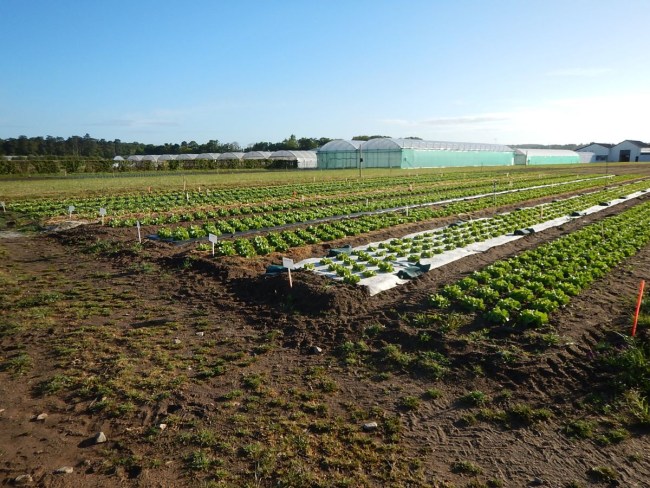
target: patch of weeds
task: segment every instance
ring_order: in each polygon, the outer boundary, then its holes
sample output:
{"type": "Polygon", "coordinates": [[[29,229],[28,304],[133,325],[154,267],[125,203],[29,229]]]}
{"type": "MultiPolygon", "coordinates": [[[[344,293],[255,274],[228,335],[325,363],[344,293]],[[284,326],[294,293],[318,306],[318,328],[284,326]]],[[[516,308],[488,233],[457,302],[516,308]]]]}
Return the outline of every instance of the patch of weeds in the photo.
{"type": "Polygon", "coordinates": [[[593,480],[597,482],[601,482],[610,483],[615,481],[618,479],[618,475],[617,471],[610,467],[604,466],[596,466],[591,468],[587,472],[588,476],[593,480]]]}
{"type": "Polygon", "coordinates": [[[258,374],[253,373],[246,375],[242,378],[242,384],[246,389],[254,391],[258,391],[262,385],[264,380],[262,376],[258,374]]]}
{"type": "Polygon", "coordinates": [[[353,341],[347,341],[338,348],[339,354],[346,365],[356,365],[361,363],[364,358],[368,353],[370,349],[368,345],[363,341],[351,342],[353,341]]]}
{"type": "Polygon", "coordinates": [[[434,400],[439,398],[442,396],[442,392],[439,389],[435,388],[429,388],[431,389],[427,389],[424,393],[422,397],[428,400],[434,400]]]}
{"type": "Polygon", "coordinates": [[[585,485],[581,482],[576,480],[572,480],[568,482],[567,483],[564,487],[565,488],[586,488],[585,485]]]}
{"type": "Polygon", "coordinates": [[[203,450],[199,450],[192,451],[185,459],[185,464],[188,469],[195,471],[204,471],[210,468],[212,463],[212,459],[210,455],[203,450]]]}
{"type": "Polygon", "coordinates": [[[507,415],[505,411],[493,409],[483,408],[478,413],[476,417],[480,420],[486,422],[501,423],[507,421],[507,415]]]}
{"type": "Polygon", "coordinates": [[[406,396],[401,399],[399,403],[399,407],[404,410],[411,411],[415,411],[420,407],[421,403],[420,398],[413,396],[406,396]]]}
{"type": "Polygon", "coordinates": [[[19,324],[12,322],[6,322],[0,323],[0,337],[6,337],[17,334],[22,331],[23,327],[19,324]]]}
{"type": "Polygon", "coordinates": [[[535,409],[525,404],[516,404],[509,408],[508,408],[506,412],[511,421],[514,422],[526,425],[530,425],[549,420],[553,415],[550,410],[543,408],[535,409]]]}
{"type": "Polygon", "coordinates": [[[388,417],[383,420],[382,426],[384,433],[389,441],[393,442],[397,442],[399,438],[402,428],[401,422],[399,417],[388,417]]]}
{"type": "Polygon", "coordinates": [[[469,461],[454,461],[451,465],[451,471],[456,474],[464,474],[474,476],[481,474],[482,470],[479,466],[469,461]]]}
{"type": "Polygon", "coordinates": [[[584,420],[575,420],[566,425],[563,429],[563,432],[569,437],[581,439],[587,439],[593,437],[595,424],[593,422],[584,420]]]}
{"type": "Polygon", "coordinates": [[[505,484],[503,480],[495,478],[494,478],[487,480],[486,485],[489,488],[501,488],[505,486],[505,484]]]}
{"type": "Polygon", "coordinates": [[[637,390],[630,390],[625,393],[624,398],[625,405],[631,417],[640,424],[646,426],[650,425],[650,404],[647,399],[637,390]]]}
{"type": "Polygon", "coordinates": [[[472,413],[468,413],[463,415],[458,419],[457,424],[462,427],[469,427],[477,424],[478,420],[476,416],[472,413]]]}
{"type": "Polygon", "coordinates": [[[31,369],[32,365],[32,359],[27,353],[21,352],[6,360],[2,363],[0,363],[0,371],[7,371],[16,376],[24,374],[31,369]]]}
{"type": "Polygon", "coordinates": [[[483,392],[479,390],[475,390],[468,393],[460,397],[459,401],[463,404],[474,407],[482,406],[489,402],[489,397],[483,392]]]}
{"type": "Polygon", "coordinates": [[[70,387],[73,383],[73,379],[67,375],[57,374],[51,378],[43,381],[34,386],[33,390],[36,395],[40,396],[53,394],[65,388],[70,387]]]}
{"type": "Polygon", "coordinates": [[[629,431],[624,428],[618,428],[614,429],[611,429],[602,434],[597,436],[595,440],[602,446],[619,443],[628,438],[630,435],[629,431]]]}

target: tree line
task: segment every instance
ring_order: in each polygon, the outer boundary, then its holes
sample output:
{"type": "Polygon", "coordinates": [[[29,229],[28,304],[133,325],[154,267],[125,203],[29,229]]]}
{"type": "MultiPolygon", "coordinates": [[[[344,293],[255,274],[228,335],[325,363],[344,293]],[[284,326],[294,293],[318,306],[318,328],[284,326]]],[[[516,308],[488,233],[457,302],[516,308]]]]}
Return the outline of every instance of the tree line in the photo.
{"type": "Polygon", "coordinates": [[[297,138],[294,134],[280,142],[258,142],[243,148],[236,142],[227,142],[223,143],[215,139],[209,141],[203,144],[199,144],[195,141],[176,143],[168,143],[157,145],[138,142],[124,142],[119,139],[112,140],[98,139],[86,134],[82,136],[71,136],[67,138],[48,136],[29,137],[22,135],[16,138],[0,139],[0,155],[37,157],[42,159],[69,158],[85,158],[112,159],[116,156],[147,155],[198,153],[217,153],[251,151],[304,150],[313,150],[330,141],[330,138],[297,138]]]}

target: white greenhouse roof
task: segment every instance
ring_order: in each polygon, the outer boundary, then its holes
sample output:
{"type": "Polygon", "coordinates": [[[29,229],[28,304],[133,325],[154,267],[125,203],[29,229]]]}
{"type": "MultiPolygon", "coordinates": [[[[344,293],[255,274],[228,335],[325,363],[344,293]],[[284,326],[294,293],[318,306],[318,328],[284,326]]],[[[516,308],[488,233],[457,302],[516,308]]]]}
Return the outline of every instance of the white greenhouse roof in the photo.
{"type": "Polygon", "coordinates": [[[242,159],[246,160],[250,160],[269,159],[271,152],[269,151],[252,151],[244,153],[244,154],[242,159]]]}
{"type": "Polygon", "coordinates": [[[552,157],[573,157],[580,155],[574,151],[569,150],[547,149],[537,149],[521,148],[517,148],[517,152],[528,156],[539,157],[545,157],[543,156],[552,157]]]}
{"type": "Polygon", "coordinates": [[[114,161],[124,161],[124,158],[123,157],[118,155],[113,158],[114,161]]]}
{"type": "Polygon", "coordinates": [[[410,149],[433,150],[468,151],[512,152],[512,148],[508,146],[496,144],[471,143],[465,142],[430,141],[415,139],[391,138],[379,138],[366,141],[360,146],[360,150],[389,150],[410,149]]]}
{"type": "Polygon", "coordinates": [[[350,140],[336,139],[338,140],[333,140],[325,144],[318,149],[318,152],[337,151],[356,151],[359,147],[364,141],[356,140],[350,140]]]}
{"type": "Polygon", "coordinates": [[[198,154],[189,154],[185,153],[187,154],[179,154],[177,160],[193,160],[197,158],[198,154]]]}
{"type": "Polygon", "coordinates": [[[138,162],[142,161],[143,157],[142,155],[130,155],[132,156],[128,156],[127,160],[129,161],[133,161],[138,162]]]}
{"type": "Polygon", "coordinates": [[[142,157],[142,161],[150,161],[157,162],[159,158],[159,155],[146,155],[142,157]]]}
{"type": "Polygon", "coordinates": [[[243,152],[227,152],[219,155],[218,159],[221,160],[240,160],[243,158],[244,154],[243,152]]]}
{"type": "Polygon", "coordinates": [[[272,152],[268,159],[284,160],[291,161],[305,162],[317,160],[317,156],[315,151],[284,150],[272,152]]]}
{"type": "Polygon", "coordinates": [[[167,161],[176,160],[178,159],[178,155],[172,154],[162,154],[158,159],[158,161],[167,161]]]}
{"type": "Polygon", "coordinates": [[[196,159],[207,160],[217,160],[220,154],[221,153],[203,153],[197,155],[196,159]]]}

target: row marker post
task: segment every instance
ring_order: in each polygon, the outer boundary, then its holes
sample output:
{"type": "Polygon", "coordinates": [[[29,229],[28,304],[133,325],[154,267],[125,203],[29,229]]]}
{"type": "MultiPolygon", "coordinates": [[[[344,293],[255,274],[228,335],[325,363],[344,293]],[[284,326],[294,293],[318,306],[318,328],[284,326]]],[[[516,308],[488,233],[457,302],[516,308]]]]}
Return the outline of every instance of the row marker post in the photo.
{"type": "Polygon", "coordinates": [[[631,336],[635,338],[638,321],[638,319],[642,302],[645,284],[645,280],[641,280],[635,313],[633,327],[632,326],[631,336]]]}
{"type": "Polygon", "coordinates": [[[212,255],[214,258],[215,254],[215,244],[218,243],[218,236],[214,234],[210,233],[208,235],[208,239],[209,241],[212,245],[212,255]]]}
{"type": "Polygon", "coordinates": [[[288,272],[289,282],[290,288],[292,288],[292,281],[291,270],[294,266],[294,260],[289,258],[282,258],[282,263],[283,267],[287,268],[288,272]]]}

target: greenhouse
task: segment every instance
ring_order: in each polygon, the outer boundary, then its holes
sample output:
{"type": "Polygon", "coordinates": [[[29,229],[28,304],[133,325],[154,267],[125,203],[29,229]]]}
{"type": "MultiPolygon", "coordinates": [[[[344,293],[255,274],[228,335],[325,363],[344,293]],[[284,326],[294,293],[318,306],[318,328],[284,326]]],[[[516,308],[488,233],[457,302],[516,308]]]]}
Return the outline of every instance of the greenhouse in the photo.
{"type": "Polygon", "coordinates": [[[187,153],[178,155],[177,161],[178,160],[181,161],[185,161],[194,160],[197,158],[198,154],[192,154],[187,153]]]}
{"type": "Polygon", "coordinates": [[[240,160],[243,158],[244,154],[243,152],[227,152],[219,155],[217,159],[220,160],[240,160]]]}
{"type": "Polygon", "coordinates": [[[323,146],[318,152],[318,167],[322,169],[359,167],[359,163],[362,168],[416,168],[439,167],[481,166],[501,166],[514,164],[514,151],[510,147],[503,145],[491,144],[427,141],[416,139],[405,139],[377,138],[366,141],[333,141],[323,146]]]}
{"type": "Polygon", "coordinates": [[[535,165],[558,164],[563,164],[580,163],[581,159],[579,153],[569,150],[543,149],[518,148],[515,152],[515,164],[520,165],[535,165]]]}
{"type": "Polygon", "coordinates": [[[197,155],[196,159],[201,160],[217,160],[220,154],[221,153],[202,153],[197,155]]]}
{"type": "Polygon", "coordinates": [[[277,151],[270,154],[269,159],[294,163],[296,164],[297,169],[311,169],[317,167],[317,153],[313,151],[285,150],[277,151]]]}
{"type": "Polygon", "coordinates": [[[245,153],[242,159],[247,160],[262,160],[269,159],[271,152],[269,151],[251,151],[245,153]]]}
{"type": "Polygon", "coordinates": [[[358,168],[359,164],[359,148],[363,141],[355,140],[339,140],[330,141],[317,150],[318,168],[323,169],[358,168]]]}

